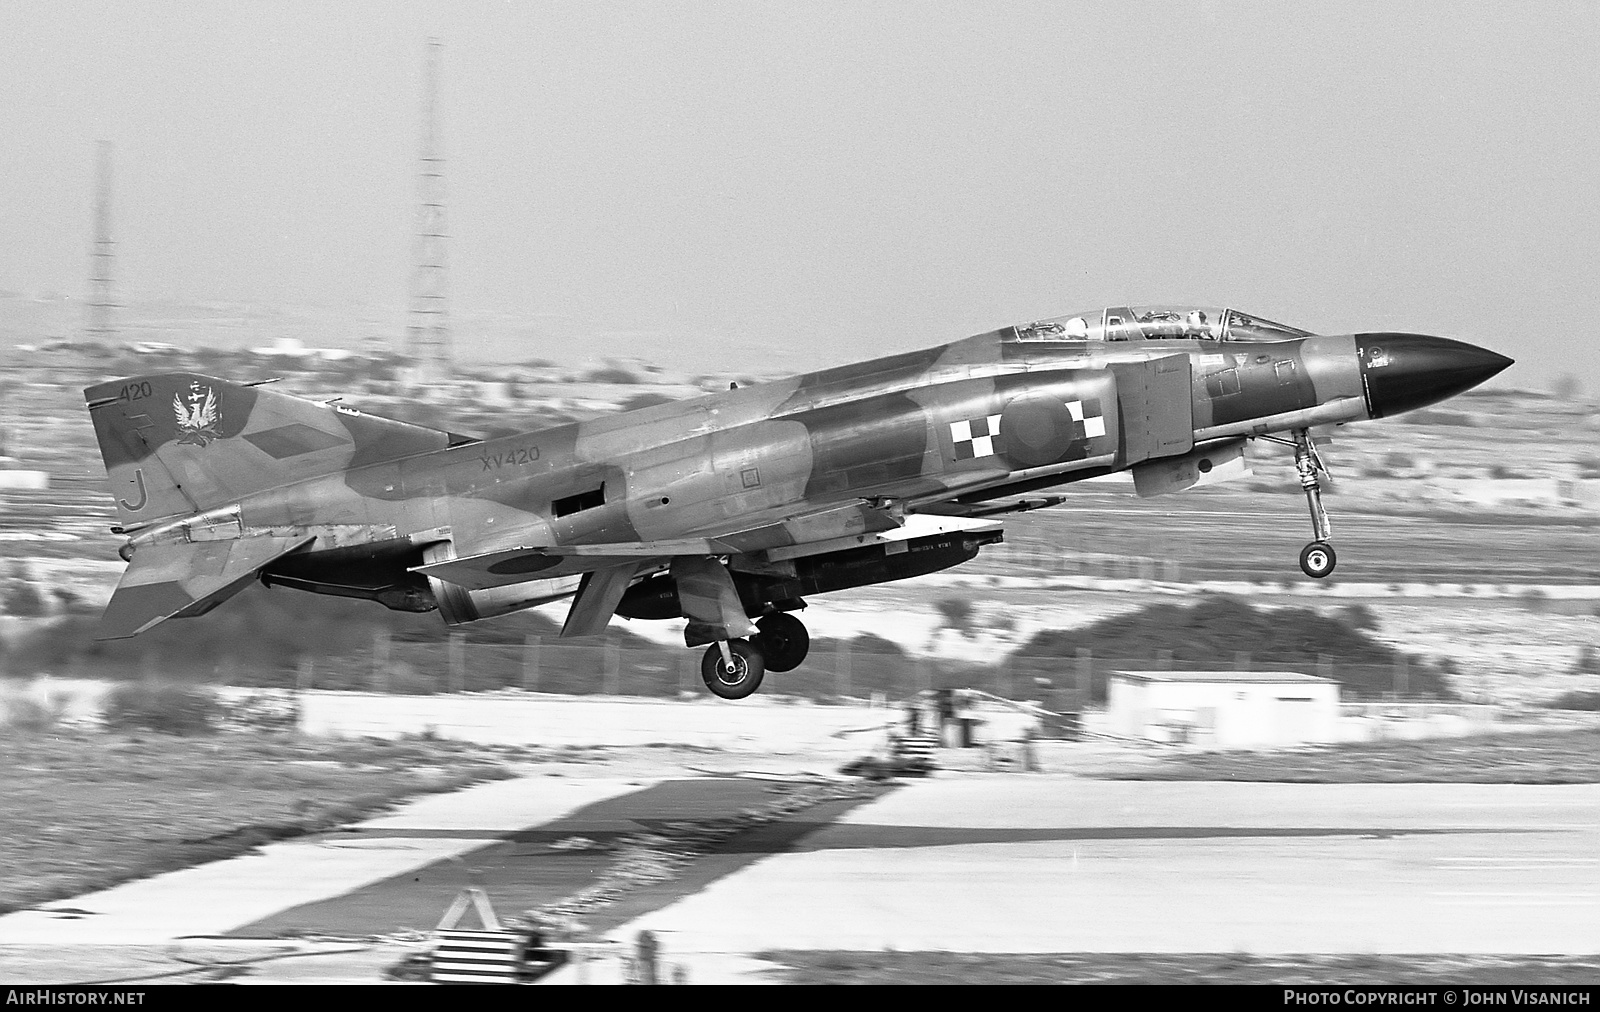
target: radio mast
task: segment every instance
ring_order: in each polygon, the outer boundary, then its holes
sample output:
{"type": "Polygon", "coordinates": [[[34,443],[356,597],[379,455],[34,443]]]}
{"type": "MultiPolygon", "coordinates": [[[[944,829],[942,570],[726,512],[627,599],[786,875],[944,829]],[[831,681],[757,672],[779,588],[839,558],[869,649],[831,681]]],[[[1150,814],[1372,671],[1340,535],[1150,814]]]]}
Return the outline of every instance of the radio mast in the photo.
{"type": "Polygon", "coordinates": [[[408,334],[408,353],[417,383],[428,384],[450,380],[453,368],[453,347],[448,314],[443,159],[439,149],[437,123],[438,56],[442,45],[435,39],[428,40],[423,113],[419,162],[417,214],[408,334]]]}
{"type": "Polygon", "coordinates": [[[94,223],[95,237],[91,252],[90,267],[89,296],[85,308],[85,334],[91,340],[104,344],[115,336],[112,324],[112,311],[115,307],[112,290],[114,259],[114,243],[111,236],[112,163],[113,147],[111,141],[98,141],[94,223]]]}

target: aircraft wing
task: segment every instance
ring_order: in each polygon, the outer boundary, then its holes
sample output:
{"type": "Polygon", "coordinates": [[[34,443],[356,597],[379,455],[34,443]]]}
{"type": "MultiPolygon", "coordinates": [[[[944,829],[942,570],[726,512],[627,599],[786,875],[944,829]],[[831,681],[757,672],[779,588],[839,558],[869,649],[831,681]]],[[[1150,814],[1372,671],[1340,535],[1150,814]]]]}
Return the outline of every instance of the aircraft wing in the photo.
{"type": "Polygon", "coordinates": [[[423,565],[415,571],[476,591],[532,580],[633,566],[650,559],[669,559],[674,557],[729,555],[895,529],[902,521],[860,499],[806,510],[772,510],[732,519],[718,527],[692,532],[695,536],[664,540],[545,546],[521,546],[423,565]]]}
{"type": "Polygon", "coordinates": [[[167,619],[196,616],[205,613],[242,589],[267,564],[312,542],[314,535],[298,537],[261,537],[139,546],[103,614],[97,640],[129,638],[167,619]]]}

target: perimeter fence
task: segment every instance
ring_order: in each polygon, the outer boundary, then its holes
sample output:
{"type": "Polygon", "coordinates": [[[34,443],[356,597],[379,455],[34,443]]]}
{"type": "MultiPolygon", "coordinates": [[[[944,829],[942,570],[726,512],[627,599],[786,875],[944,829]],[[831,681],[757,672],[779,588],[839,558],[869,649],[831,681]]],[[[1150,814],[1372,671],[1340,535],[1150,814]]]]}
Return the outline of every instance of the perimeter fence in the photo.
{"type": "MultiPolygon", "coordinates": [[[[210,681],[245,686],[423,694],[519,689],[528,692],[664,697],[705,693],[701,672],[703,648],[625,645],[610,642],[571,642],[528,635],[521,643],[478,643],[456,633],[444,641],[412,642],[375,637],[370,650],[333,656],[305,654],[295,663],[256,661],[248,657],[225,658],[217,664],[210,681]]],[[[806,662],[792,672],[768,672],[760,691],[826,702],[870,698],[902,699],[933,688],[971,688],[1009,699],[1037,701],[1061,713],[1104,702],[1109,674],[1118,671],[1195,670],[1193,665],[1176,663],[1168,653],[1139,658],[1099,656],[1085,649],[1067,658],[1007,656],[992,663],[894,652],[881,640],[816,640],[806,662]]],[[[1415,669],[1403,658],[1388,664],[1346,664],[1325,656],[1295,661],[1258,662],[1245,651],[1205,667],[1220,671],[1291,671],[1338,680],[1345,700],[1379,700],[1434,695],[1437,675],[1429,669],[1415,669]]],[[[158,658],[145,666],[145,675],[161,677],[158,658]]]]}

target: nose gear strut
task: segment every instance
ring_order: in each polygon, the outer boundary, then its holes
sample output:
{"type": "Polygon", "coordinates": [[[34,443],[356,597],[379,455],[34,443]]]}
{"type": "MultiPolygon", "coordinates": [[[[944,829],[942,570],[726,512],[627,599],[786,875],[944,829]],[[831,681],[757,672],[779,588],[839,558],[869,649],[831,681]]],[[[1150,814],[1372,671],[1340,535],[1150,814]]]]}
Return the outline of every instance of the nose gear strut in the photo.
{"type": "Polygon", "coordinates": [[[1338,558],[1329,542],[1331,536],[1331,526],[1321,499],[1321,488],[1318,473],[1329,474],[1328,470],[1315,447],[1306,428],[1294,429],[1295,464],[1311,517],[1315,540],[1302,550],[1299,561],[1302,569],[1308,576],[1320,579],[1332,574],[1338,558]]]}
{"type": "Polygon", "coordinates": [[[1312,578],[1321,579],[1331,574],[1337,564],[1337,556],[1329,541],[1331,537],[1331,526],[1321,499],[1321,483],[1318,474],[1329,475],[1330,471],[1316,449],[1307,428],[1292,430],[1293,441],[1270,435],[1261,435],[1256,437],[1294,447],[1295,463],[1301,486],[1305,494],[1311,518],[1315,540],[1302,549],[1299,560],[1302,571],[1312,578]]]}

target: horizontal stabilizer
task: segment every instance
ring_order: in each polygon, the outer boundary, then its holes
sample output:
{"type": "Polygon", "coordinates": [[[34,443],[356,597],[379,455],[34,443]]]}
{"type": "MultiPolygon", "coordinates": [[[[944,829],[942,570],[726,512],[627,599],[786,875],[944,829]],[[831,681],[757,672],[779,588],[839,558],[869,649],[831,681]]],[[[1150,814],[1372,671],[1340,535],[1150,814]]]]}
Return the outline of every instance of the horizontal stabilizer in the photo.
{"type": "Polygon", "coordinates": [[[139,546],[104,612],[97,640],[130,638],[169,618],[191,617],[206,613],[239,591],[267,564],[312,542],[313,535],[298,537],[254,537],[230,540],[139,546]]]}

